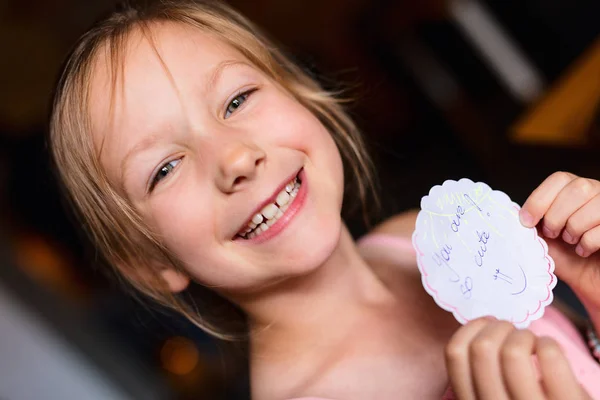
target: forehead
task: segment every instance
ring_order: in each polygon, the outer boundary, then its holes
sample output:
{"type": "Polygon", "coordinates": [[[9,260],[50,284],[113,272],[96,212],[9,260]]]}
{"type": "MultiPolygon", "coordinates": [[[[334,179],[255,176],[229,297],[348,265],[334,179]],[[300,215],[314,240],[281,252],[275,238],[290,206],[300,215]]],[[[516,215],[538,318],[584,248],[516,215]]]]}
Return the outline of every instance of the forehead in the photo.
{"type": "Polygon", "coordinates": [[[105,147],[127,147],[127,135],[115,134],[119,132],[130,132],[141,129],[146,120],[143,115],[159,116],[176,112],[187,92],[201,93],[205,91],[215,67],[225,61],[234,61],[248,62],[244,56],[231,46],[216,38],[212,35],[194,27],[175,23],[152,24],[148,33],[136,28],[126,37],[121,48],[116,49],[118,57],[108,44],[99,52],[93,64],[90,83],[89,110],[94,144],[103,159],[106,154],[115,154],[105,147]]]}

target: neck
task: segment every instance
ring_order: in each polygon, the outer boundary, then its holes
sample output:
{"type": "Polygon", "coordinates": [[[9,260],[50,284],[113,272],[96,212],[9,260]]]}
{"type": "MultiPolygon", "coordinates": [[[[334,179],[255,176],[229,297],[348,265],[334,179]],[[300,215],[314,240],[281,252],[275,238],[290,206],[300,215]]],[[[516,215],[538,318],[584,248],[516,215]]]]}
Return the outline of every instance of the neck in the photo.
{"type": "Polygon", "coordinates": [[[336,334],[341,334],[356,317],[368,309],[393,304],[394,300],[391,293],[376,276],[360,255],[352,238],[344,225],[337,248],[322,265],[307,275],[294,278],[282,283],[257,299],[245,304],[244,308],[249,316],[252,348],[254,354],[271,353],[293,352],[318,342],[322,344],[328,340],[335,340],[336,334]]]}

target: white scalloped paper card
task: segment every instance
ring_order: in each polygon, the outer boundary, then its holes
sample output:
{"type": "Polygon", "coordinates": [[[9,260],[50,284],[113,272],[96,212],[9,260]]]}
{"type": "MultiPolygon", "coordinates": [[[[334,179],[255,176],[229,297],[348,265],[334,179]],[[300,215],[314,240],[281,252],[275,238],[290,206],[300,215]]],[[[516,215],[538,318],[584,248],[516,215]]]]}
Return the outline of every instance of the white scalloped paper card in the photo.
{"type": "Polygon", "coordinates": [[[440,307],[452,313],[461,324],[482,316],[491,316],[512,322],[517,328],[526,328],[533,321],[542,317],[545,307],[553,301],[552,291],[558,281],[554,273],[554,262],[549,255],[546,243],[537,233],[537,229],[522,227],[518,216],[520,207],[501,191],[492,190],[487,184],[464,179],[457,181],[447,180],[441,185],[434,186],[422,200],[412,241],[417,254],[417,260],[424,287],[440,307]]]}

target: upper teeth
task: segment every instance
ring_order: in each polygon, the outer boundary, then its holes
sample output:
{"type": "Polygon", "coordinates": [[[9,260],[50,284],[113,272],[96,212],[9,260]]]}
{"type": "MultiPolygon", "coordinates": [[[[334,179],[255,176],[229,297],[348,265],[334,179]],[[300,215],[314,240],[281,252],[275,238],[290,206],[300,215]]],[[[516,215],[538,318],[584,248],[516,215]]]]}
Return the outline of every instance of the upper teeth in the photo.
{"type": "Polygon", "coordinates": [[[240,231],[239,235],[248,239],[252,238],[269,229],[283,214],[287,209],[297,194],[301,183],[295,178],[295,179],[286,185],[286,186],[277,196],[274,203],[267,204],[260,212],[254,215],[252,219],[245,228],[240,231]]]}

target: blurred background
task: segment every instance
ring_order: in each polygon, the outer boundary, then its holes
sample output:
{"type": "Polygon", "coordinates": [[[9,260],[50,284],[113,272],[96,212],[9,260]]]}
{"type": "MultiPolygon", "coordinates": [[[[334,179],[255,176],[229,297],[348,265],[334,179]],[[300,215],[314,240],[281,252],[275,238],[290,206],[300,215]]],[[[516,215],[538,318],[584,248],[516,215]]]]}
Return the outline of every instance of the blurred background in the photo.
{"type": "MultiPolygon", "coordinates": [[[[321,77],[326,88],[349,87],[348,94],[357,100],[349,108],[366,137],[380,173],[383,208],[379,219],[417,206],[432,185],[463,177],[484,181],[521,204],[533,188],[552,171],[563,170],[598,179],[600,170],[600,4],[597,0],[232,0],[228,1],[257,23],[306,68],[321,77]]],[[[76,38],[116,2],[107,0],[0,0],[0,398],[9,400],[68,399],[248,399],[246,358],[243,349],[215,342],[178,317],[151,304],[136,301],[96,268],[94,253],[65,208],[49,166],[45,138],[50,96],[61,62],[76,38]]],[[[356,237],[366,232],[359,216],[347,220],[356,237]]],[[[558,286],[557,293],[577,308],[567,288],[558,286]]]]}

